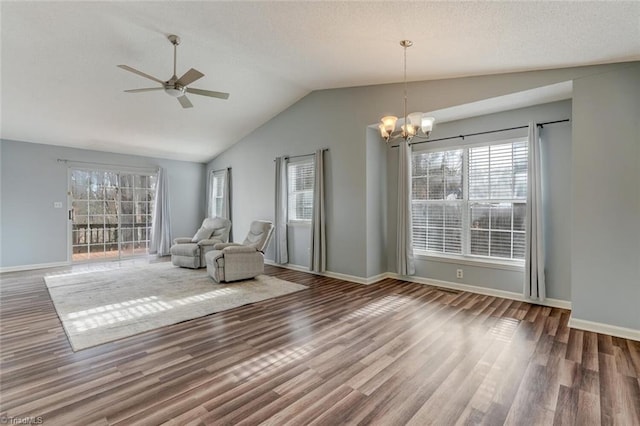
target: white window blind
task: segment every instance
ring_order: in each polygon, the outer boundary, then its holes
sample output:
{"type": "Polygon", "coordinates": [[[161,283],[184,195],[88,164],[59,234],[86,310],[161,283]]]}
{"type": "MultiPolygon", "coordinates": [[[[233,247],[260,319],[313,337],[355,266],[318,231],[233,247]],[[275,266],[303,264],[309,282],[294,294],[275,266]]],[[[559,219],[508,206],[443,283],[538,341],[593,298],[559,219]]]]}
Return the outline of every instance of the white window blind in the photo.
{"type": "Polygon", "coordinates": [[[313,159],[289,163],[288,166],[288,216],[289,221],[311,221],[312,216],[313,200],[314,168],[313,159]]]}
{"type": "Polygon", "coordinates": [[[413,154],[412,162],[412,203],[413,237],[414,249],[441,252],[462,254],[463,182],[463,149],[456,150],[413,154]]]}
{"type": "Polygon", "coordinates": [[[225,171],[223,170],[212,172],[211,177],[210,189],[211,193],[211,209],[210,216],[222,216],[223,202],[225,186],[225,171]]]}
{"type": "Polygon", "coordinates": [[[513,259],[523,259],[525,239],[525,213],[527,174],[527,159],[528,145],[526,139],[513,142],[461,147],[443,151],[430,151],[414,152],[412,159],[412,200],[413,242],[414,250],[472,256],[513,259]]]}

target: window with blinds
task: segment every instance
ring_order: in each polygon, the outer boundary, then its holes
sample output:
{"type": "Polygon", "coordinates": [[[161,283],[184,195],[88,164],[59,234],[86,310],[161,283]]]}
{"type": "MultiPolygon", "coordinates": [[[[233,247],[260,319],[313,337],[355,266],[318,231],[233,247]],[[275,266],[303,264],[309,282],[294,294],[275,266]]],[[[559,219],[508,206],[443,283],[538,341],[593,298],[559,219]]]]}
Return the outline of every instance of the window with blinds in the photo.
{"type": "Polygon", "coordinates": [[[455,150],[414,154],[412,160],[412,193],[413,243],[415,249],[440,252],[462,254],[463,200],[463,149],[455,150]]]}
{"type": "Polygon", "coordinates": [[[288,221],[311,221],[312,216],[313,202],[314,168],[314,164],[313,159],[295,162],[287,164],[288,196],[288,221]]]}
{"type": "Polygon", "coordinates": [[[222,170],[211,173],[211,209],[210,216],[222,216],[223,212],[223,203],[225,183],[225,170],[222,170]]]}
{"type": "Polygon", "coordinates": [[[458,255],[508,259],[524,259],[528,147],[527,139],[507,142],[461,147],[448,150],[414,152],[412,158],[412,200],[413,244],[414,250],[458,255]]]}

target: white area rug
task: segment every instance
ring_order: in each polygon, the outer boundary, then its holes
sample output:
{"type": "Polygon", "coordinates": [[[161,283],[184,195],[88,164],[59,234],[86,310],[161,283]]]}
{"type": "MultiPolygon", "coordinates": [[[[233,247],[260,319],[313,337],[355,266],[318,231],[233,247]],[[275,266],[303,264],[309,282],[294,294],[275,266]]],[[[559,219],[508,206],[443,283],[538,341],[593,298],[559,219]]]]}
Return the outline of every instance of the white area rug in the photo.
{"type": "Polygon", "coordinates": [[[45,277],[45,282],[73,349],[75,351],[98,345],[164,326],[303,290],[306,286],[263,275],[250,280],[226,284],[217,284],[206,274],[206,269],[194,270],[176,267],[167,262],[104,270],[77,272],[45,277]]]}

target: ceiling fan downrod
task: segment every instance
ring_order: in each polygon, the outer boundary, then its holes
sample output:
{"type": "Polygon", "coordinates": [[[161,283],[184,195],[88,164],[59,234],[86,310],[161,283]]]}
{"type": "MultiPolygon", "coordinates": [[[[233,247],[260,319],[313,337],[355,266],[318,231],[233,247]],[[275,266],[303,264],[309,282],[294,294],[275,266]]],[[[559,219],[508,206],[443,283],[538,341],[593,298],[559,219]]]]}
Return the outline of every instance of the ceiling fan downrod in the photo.
{"type": "Polygon", "coordinates": [[[172,34],[168,36],[169,41],[173,44],[174,50],[173,72],[173,75],[172,80],[177,80],[176,66],[177,60],[177,47],[180,43],[180,37],[172,34]]]}

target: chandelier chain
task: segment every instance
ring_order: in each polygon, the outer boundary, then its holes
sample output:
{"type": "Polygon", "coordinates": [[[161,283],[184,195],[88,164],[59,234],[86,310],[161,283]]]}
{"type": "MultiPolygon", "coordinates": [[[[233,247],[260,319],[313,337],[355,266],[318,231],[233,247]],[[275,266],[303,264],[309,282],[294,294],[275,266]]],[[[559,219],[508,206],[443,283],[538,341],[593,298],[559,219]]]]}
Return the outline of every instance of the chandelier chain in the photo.
{"type": "Polygon", "coordinates": [[[407,75],[407,58],[406,60],[407,54],[407,45],[404,45],[404,121],[405,129],[407,129],[407,78],[406,73],[407,75]]]}

